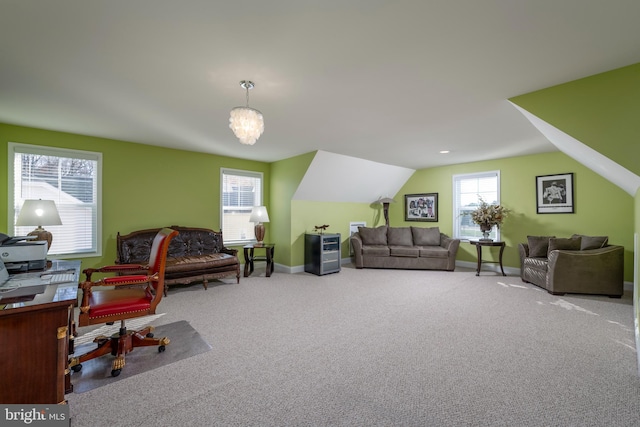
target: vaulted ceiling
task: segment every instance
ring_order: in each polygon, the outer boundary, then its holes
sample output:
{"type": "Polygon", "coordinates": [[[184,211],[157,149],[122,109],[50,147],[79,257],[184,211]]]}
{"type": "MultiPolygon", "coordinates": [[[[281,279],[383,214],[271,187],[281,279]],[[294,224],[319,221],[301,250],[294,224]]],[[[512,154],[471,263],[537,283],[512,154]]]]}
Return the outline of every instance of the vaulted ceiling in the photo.
{"type": "Polygon", "coordinates": [[[232,2],[197,0],[55,0],[2,0],[0,15],[0,122],[256,160],[274,161],[317,150],[413,169],[556,150],[509,102],[507,98],[639,62],[640,4],[637,0],[486,0],[385,1],[237,0],[232,2]],[[245,93],[238,83],[245,78],[256,82],[248,103],[265,115],[265,132],[254,146],[242,146],[228,127],[229,109],[245,103],[245,93]]]}

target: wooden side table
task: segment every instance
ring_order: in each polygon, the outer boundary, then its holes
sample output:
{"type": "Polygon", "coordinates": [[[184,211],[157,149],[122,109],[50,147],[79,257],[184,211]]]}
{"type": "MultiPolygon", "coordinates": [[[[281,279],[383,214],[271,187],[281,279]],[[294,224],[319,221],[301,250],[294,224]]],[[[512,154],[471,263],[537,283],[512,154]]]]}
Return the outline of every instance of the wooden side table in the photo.
{"type": "Polygon", "coordinates": [[[254,270],[254,261],[266,261],[266,277],[270,277],[274,270],[274,261],[273,263],[275,244],[266,243],[260,244],[256,243],[243,246],[245,263],[244,272],[244,277],[248,277],[254,270]],[[254,249],[265,249],[265,256],[254,256],[254,249]]]}
{"type": "Polygon", "coordinates": [[[504,272],[502,261],[503,254],[506,244],[504,241],[473,240],[470,240],[470,244],[475,245],[477,252],[477,263],[476,276],[479,276],[481,268],[482,263],[499,263],[501,271],[503,276],[507,276],[504,272]],[[482,261],[482,246],[493,247],[500,247],[499,256],[499,261],[482,261]]]}

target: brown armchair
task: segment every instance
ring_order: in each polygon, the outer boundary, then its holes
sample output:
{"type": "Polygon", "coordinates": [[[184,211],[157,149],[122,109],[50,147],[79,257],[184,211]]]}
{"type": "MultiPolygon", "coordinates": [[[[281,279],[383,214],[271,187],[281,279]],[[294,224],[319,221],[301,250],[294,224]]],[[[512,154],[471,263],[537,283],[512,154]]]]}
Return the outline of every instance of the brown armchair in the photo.
{"type": "Polygon", "coordinates": [[[171,239],[180,233],[166,227],[159,231],[153,240],[149,262],[146,266],[130,264],[87,269],[83,271],[87,279],[79,285],[82,290],[82,297],[78,325],[85,326],[121,321],[120,332],[109,337],[99,336],[93,341],[99,344],[97,348],[83,355],[69,359],[69,367],[76,373],[82,368],[81,363],[109,353],[116,357],[113,362],[111,376],[118,376],[125,364],[125,354],[140,346],[158,346],[159,352],[163,352],[169,341],[168,337],[154,338],[151,325],[139,331],[127,331],[124,320],[155,314],[156,308],[162,298],[164,289],[164,277],[167,251],[171,239]],[[95,281],[90,280],[94,273],[122,273],[146,268],[147,274],[123,275],[103,278],[95,281]],[[114,287],[113,289],[93,290],[100,286],[114,287]]]}

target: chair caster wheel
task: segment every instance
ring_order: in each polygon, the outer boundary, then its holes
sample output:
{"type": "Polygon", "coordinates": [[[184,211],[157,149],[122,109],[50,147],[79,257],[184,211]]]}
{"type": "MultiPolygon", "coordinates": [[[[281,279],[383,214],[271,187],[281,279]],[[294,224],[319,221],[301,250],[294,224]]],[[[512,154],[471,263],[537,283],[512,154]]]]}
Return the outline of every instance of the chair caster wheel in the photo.
{"type": "Polygon", "coordinates": [[[154,334],[150,332],[147,334],[146,333],[146,337],[149,338],[153,338],[154,336],[154,334]]]}
{"type": "Polygon", "coordinates": [[[82,368],[82,364],[78,364],[72,367],[71,368],[72,371],[75,372],[79,372],[82,368]]]}
{"type": "Polygon", "coordinates": [[[158,352],[162,353],[163,352],[167,349],[166,348],[164,345],[162,345],[158,347],[158,352]]]}
{"type": "Polygon", "coordinates": [[[120,375],[121,371],[121,369],[116,369],[111,371],[111,375],[112,377],[116,377],[120,375]]]}

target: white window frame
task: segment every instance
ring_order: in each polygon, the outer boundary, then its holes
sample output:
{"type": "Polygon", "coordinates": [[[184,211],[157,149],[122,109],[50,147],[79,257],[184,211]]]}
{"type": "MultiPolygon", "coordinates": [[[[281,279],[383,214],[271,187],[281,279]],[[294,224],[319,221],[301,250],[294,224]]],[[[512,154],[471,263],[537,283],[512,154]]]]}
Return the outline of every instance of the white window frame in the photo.
{"type": "Polygon", "coordinates": [[[220,169],[220,230],[222,230],[225,246],[255,243],[256,242],[254,227],[256,225],[248,221],[253,206],[261,206],[265,204],[263,203],[264,174],[262,172],[223,168],[220,169]],[[254,196],[253,206],[238,207],[233,207],[237,210],[239,209],[246,212],[243,212],[243,224],[246,216],[246,228],[241,229],[244,230],[244,238],[242,236],[235,238],[235,236],[227,231],[225,234],[225,217],[232,214],[225,214],[224,195],[225,194],[225,175],[240,176],[259,180],[259,187],[254,196]]]}
{"type": "MultiPolygon", "coordinates": [[[[96,188],[94,196],[94,207],[95,212],[93,216],[92,232],[90,249],[79,251],[67,251],[56,253],[49,252],[49,256],[62,259],[70,258],[102,256],[102,168],[103,164],[102,153],[61,148],[9,142],[8,147],[8,223],[7,230],[13,230],[14,236],[16,232],[15,222],[22,200],[16,200],[15,190],[15,158],[17,154],[31,154],[67,158],[90,160],[95,161],[97,165],[95,180],[96,188]]],[[[48,229],[70,227],[70,224],[65,225],[63,219],[63,225],[46,227],[48,229]]],[[[51,248],[55,248],[55,232],[51,230],[53,235],[54,244],[51,248]]],[[[74,233],[67,229],[67,233],[74,233]]]]}
{"type": "MultiPolygon", "coordinates": [[[[470,197],[471,192],[461,193],[460,187],[460,183],[465,180],[479,180],[489,178],[495,178],[495,188],[476,189],[474,200],[476,203],[479,197],[491,204],[495,203],[500,204],[500,170],[453,175],[452,180],[453,206],[453,231],[454,237],[466,241],[479,239],[482,235],[479,225],[472,222],[470,215],[463,215],[462,212],[468,210],[461,206],[462,200],[470,197]],[[494,195],[496,197],[489,197],[494,195]]],[[[500,241],[500,229],[494,226],[491,231],[490,238],[497,241],[500,241]]]]}

